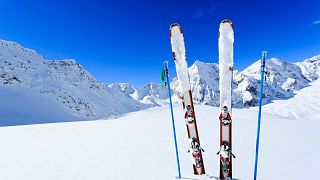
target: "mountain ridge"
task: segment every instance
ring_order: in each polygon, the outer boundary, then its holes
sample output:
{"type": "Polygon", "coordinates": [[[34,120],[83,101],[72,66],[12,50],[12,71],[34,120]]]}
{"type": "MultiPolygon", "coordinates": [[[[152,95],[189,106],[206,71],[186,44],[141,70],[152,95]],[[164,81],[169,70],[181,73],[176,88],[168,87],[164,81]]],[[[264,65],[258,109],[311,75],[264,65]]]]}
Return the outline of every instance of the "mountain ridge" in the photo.
{"type": "MultiPolygon", "coordinates": [[[[17,43],[8,41],[0,40],[0,92],[3,92],[9,88],[15,89],[19,88],[30,92],[31,98],[35,94],[40,95],[39,99],[48,97],[56,100],[58,106],[63,107],[66,111],[65,113],[73,117],[69,121],[78,120],[83,120],[105,118],[143,109],[150,107],[150,105],[143,104],[133,99],[126,96],[120,91],[113,90],[106,85],[97,81],[93,76],[74,60],[48,60],[34,51],[23,47],[17,43]]],[[[34,102],[24,102],[26,108],[15,111],[21,113],[20,117],[25,113],[25,118],[30,120],[30,122],[38,122],[41,121],[34,116],[28,116],[29,112],[24,109],[52,116],[51,106],[43,102],[42,107],[47,107],[40,111],[36,107],[34,102]],[[31,107],[35,107],[33,110],[31,107]]],[[[0,108],[4,110],[0,112],[0,120],[11,119],[15,119],[10,116],[16,116],[15,114],[9,115],[5,113],[9,111],[6,106],[2,104],[0,108]]],[[[11,107],[20,107],[18,102],[14,102],[16,94],[12,94],[12,97],[1,97],[2,102],[9,102],[11,107]]],[[[24,99],[31,99],[27,97],[24,99]]],[[[41,117],[45,117],[43,114],[41,117]]],[[[55,122],[54,120],[49,122],[55,122]]]]}
{"type": "MultiPolygon", "coordinates": [[[[11,87],[17,89],[27,88],[37,94],[55,99],[61,108],[65,108],[68,115],[76,120],[98,119],[111,117],[134,111],[156,106],[160,106],[168,104],[168,95],[166,87],[157,83],[149,83],[139,89],[128,83],[121,83],[105,84],[96,80],[94,76],[87,71],[73,59],[57,60],[48,60],[39,54],[34,50],[26,48],[15,42],[10,41],[0,40],[0,91],[11,87]]],[[[278,99],[288,99],[294,96],[295,92],[307,86],[311,82],[319,78],[320,74],[320,54],[300,62],[292,63],[286,62],[276,58],[268,59],[266,65],[266,77],[264,99],[263,103],[266,104],[278,99]]],[[[196,60],[189,68],[190,81],[194,102],[198,104],[204,104],[214,106],[219,106],[219,71],[218,64],[214,63],[206,63],[196,60]]],[[[258,102],[259,91],[260,67],[259,59],[242,71],[234,70],[233,86],[233,106],[239,108],[256,106],[258,102]]],[[[181,97],[179,83],[177,78],[172,78],[171,87],[173,94],[173,102],[177,103],[181,103],[181,97]]],[[[6,101],[10,101],[10,97],[6,97],[6,101]]],[[[0,115],[5,120],[8,115],[3,116],[0,115]]],[[[0,106],[1,110],[7,107],[0,106]]],[[[26,113],[22,109],[20,113],[26,113]]],[[[19,102],[12,102],[14,108],[14,104],[19,102]]]]}

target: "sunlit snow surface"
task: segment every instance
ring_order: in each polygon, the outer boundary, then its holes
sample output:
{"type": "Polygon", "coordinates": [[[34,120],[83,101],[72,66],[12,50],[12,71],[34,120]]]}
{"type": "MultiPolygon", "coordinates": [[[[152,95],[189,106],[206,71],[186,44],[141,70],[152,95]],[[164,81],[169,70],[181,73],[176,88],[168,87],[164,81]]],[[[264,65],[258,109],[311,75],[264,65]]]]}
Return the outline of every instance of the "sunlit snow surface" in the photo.
{"type": "MultiPolygon", "coordinates": [[[[0,153],[0,179],[124,179],[174,179],[177,174],[169,106],[162,106],[128,114],[118,119],[91,121],[4,127],[0,127],[0,140],[1,144],[0,153]]],[[[262,117],[258,176],[259,180],[282,179],[313,179],[320,176],[320,159],[318,155],[320,151],[320,143],[319,134],[320,120],[312,117],[320,117],[319,110],[320,102],[312,99],[311,92],[317,92],[319,88],[319,80],[299,92],[295,97],[287,101],[277,101],[269,106],[264,106],[262,117]],[[305,110],[301,106],[306,106],[306,101],[312,107],[305,118],[285,117],[289,112],[301,113],[305,110]]],[[[187,138],[181,105],[176,104],[174,108],[176,122],[177,134],[182,173],[183,179],[216,179],[219,171],[219,160],[216,153],[219,149],[219,135],[218,108],[204,105],[196,105],[195,110],[197,117],[197,123],[202,146],[205,150],[204,161],[207,175],[199,176],[194,176],[187,149],[187,138]]],[[[257,118],[257,108],[233,109],[233,152],[237,157],[233,162],[233,174],[235,179],[252,179],[253,171],[257,118]]]]}
{"type": "Polygon", "coordinates": [[[227,106],[230,111],[231,107],[232,87],[231,88],[232,83],[232,79],[233,73],[232,74],[233,66],[233,50],[234,34],[232,24],[231,22],[223,22],[220,24],[219,33],[219,73],[220,81],[219,79],[220,99],[220,107],[227,106]]]}
{"type": "Polygon", "coordinates": [[[297,93],[293,98],[286,100],[278,100],[264,106],[264,111],[272,113],[281,115],[285,117],[288,117],[296,119],[305,119],[306,121],[310,121],[315,120],[320,121],[320,102],[319,104],[320,98],[320,79],[310,83],[309,86],[297,92],[297,93]]]}
{"type": "Polygon", "coordinates": [[[188,67],[186,59],[186,51],[184,41],[184,39],[180,26],[176,25],[177,26],[173,26],[170,31],[171,31],[172,35],[171,37],[172,51],[175,55],[176,57],[175,64],[177,75],[179,80],[178,83],[180,84],[179,88],[178,88],[180,92],[185,92],[189,90],[190,90],[190,84],[188,71],[188,67]]]}

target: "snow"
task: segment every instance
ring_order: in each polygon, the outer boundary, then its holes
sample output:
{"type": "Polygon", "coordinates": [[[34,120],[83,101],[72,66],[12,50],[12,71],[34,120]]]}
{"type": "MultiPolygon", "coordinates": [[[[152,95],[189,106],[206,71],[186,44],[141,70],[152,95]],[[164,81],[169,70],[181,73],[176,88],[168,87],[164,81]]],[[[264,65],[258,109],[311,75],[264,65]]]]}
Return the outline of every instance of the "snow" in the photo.
{"type": "MultiPolygon", "coordinates": [[[[177,175],[176,163],[170,115],[169,106],[162,106],[131,113],[117,119],[80,122],[57,123],[36,125],[1,127],[0,140],[2,144],[0,151],[0,179],[83,179],[174,179],[177,175]]],[[[320,143],[318,127],[320,126],[320,121],[312,119],[293,119],[264,111],[262,116],[258,178],[262,180],[277,179],[313,179],[319,176],[320,168],[318,152],[320,152],[320,143]]],[[[206,150],[203,155],[207,175],[196,176],[191,173],[193,172],[187,145],[188,143],[181,105],[176,105],[174,108],[180,159],[183,179],[216,179],[219,174],[219,158],[216,154],[219,149],[219,123],[218,119],[219,109],[215,107],[203,105],[195,105],[196,118],[202,147],[206,150]]],[[[257,117],[257,108],[243,109],[233,108],[233,152],[237,157],[233,162],[233,176],[237,179],[252,179],[253,173],[257,117]]],[[[314,85],[306,88],[315,91],[319,87],[314,85]]],[[[312,102],[314,106],[320,106],[319,102],[312,102]]],[[[283,107],[279,104],[279,110],[283,107]]],[[[268,109],[264,105],[263,110],[268,109]]],[[[320,115],[315,113],[315,117],[320,115]]]]}
{"type": "Polygon", "coordinates": [[[273,103],[264,106],[264,111],[272,113],[281,115],[285,117],[289,117],[295,119],[304,119],[308,121],[315,120],[320,120],[320,108],[319,104],[320,96],[319,89],[320,91],[320,79],[319,79],[309,84],[311,85],[310,86],[299,91],[297,93],[293,98],[286,100],[278,100],[273,103]]]}
{"type": "MultiPolygon", "coordinates": [[[[165,87],[152,82],[138,89],[127,83],[117,83],[109,85],[102,84],[74,60],[47,60],[35,51],[24,47],[14,42],[0,40],[0,102],[0,139],[1,143],[0,154],[0,179],[169,179],[174,179],[177,174],[169,108],[167,101],[167,91],[165,87]],[[103,117],[106,119],[91,120],[103,117]],[[78,120],[90,120],[85,122],[78,120]]],[[[265,85],[265,102],[262,115],[258,179],[313,179],[320,175],[320,159],[318,155],[320,148],[319,130],[320,124],[320,92],[320,56],[316,56],[302,62],[290,63],[274,58],[267,61],[267,81],[265,85]]],[[[182,173],[183,179],[216,179],[219,172],[219,156],[215,155],[219,148],[219,108],[200,104],[219,106],[219,72],[217,64],[196,61],[189,69],[192,91],[195,100],[199,105],[194,106],[201,145],[206,151],[203,155],[207,175],[194,176],[187,146],[188,142],[181,104],[175,104],[174,108],[182,173]]],[[[252,179],[257,121],[257,107],[233,109],[233,152],[237,157],[233,162],[233,174],[235,179],[252,179]]],[[[234,72],[233,93],[233,104],[240,107],[256,106],[257,102],[259,83],[260,65],[258,60],[242,72],[234,72]]],[[[174,93],[173,100],[180,103],[179,94],[181,95],[179,81],[175,79],[171,87],[174,93]]],[[[180,58],[185,58],[185,51],[178,49],[180,58]]],[[[176,41],[181,44],[182,34],[176,41]]],[[[172,33],[179,33],[176,28],[172,33]]],[[[187,68],[186,62],[182,67],[187,68]]]]}
{"type": "MultiPolygon", "coordinates": [[[[273,100],[288,99],[294,97],[296,92],[308,86],[310,82],[315,80],[319,77],[320,71],[320,56],[316,56],[302,62],[296,63],[289,63],[276,58],[271,58],[266,61],[266,67],[267,71],[266,76],[266,81],[264,85],[265,92],[263,104],[271,103],[273,100]]],[[[198,60],[187,70],[189,70],[191,89],[194,102],[200,104],[205,104],[215,106],[219,106],[220,102],[219,77],[219,65],[214,63],[205,63],[198,60]]],[[[260,68],[260,60],[258,60],[242,71],[234,70],[232,89],[233,89],[233,106],[238,108],[257,106],[259,98],[260,68]]],[[[179,84],[176,78],[173,78],[172,87],[174,93],[173,97],[182,95],[179,91],[179,84]]]]}
{"type": "Polygon", "coordinates": [[[11,86],[7,87],[0,84],[0,103],[0,121],[0,126],[18,125],[29,124],[37,124],[42,123],[55,122],[59,119],[59,122],[70,121],[75,121],[80,119],[75,116],[69,115],[72,114],[52,97],[44,96],[39,92],[33,89],[25,87],[21,87],[11,86]]]}
{"type": "Polygon", "coordinates": [[[232,25],[231,21],[224,21],[220,23],[219,34],[219,73],[220,81],[219,79],[220,99],[220,108],[224,107],[222,106],[227,106],[228,110],[231,115],[232,91],[232,80],[233,72],[232,74],[233,66],[233,52],[234,34],[232,25]]]}
{"type": "MultiPolygon", "coordinates": [[[[166,87],[156,83],[149,83],[141,88],[136,88],[132,85],[127,83],[116,83],[107,85],[97,81],[92,75],[73,59],[59,60],[48,60],[33,50],[26,48],[15,42],[0,40],[0,93],[6,93],[7,97],[1,97],[1,100],[10,101],[10,112],[14,112],[14,117],[12,113],[1,111],[0,122],[11,120],[16,124],[24,124],[29,121],[42,123],[33,116],[42,117],[42,122],[55,122],[98,119],[108,117],[119,116],[126,113],[156,106],[168,105],[168,96],[166,87]],[[17,102],[18,96],[26,101],[17,102]],[[7,93],[11,88],[14,93],[7,93]],[[24,117],[29,120],[23,120],[19,117],[24,117]],[[24,102],[29,107],[23,106],[24,102]],[[51,113],[48,109],[52,109],[51,113]],[[53,113],[56,111],[61,113],[53,113]],[[68,117],[68,119],[61,118],[68,117]]],[[[308,86],[310,82],[317,80],[320,74],[320,55],[295,63],[289,63],[276,58],[269,59],[266,64],[267,74],[267,80],[265,84],[264,105],[276,100],[293,98],[297,92],[308,86]]],[[[216,106],[220,106],[219,75],[219,65],[214,63],[206,63],[198,60],[188,69],[190,77],[190,84],[185,77],[185,88],[191,88],[194,103],[216,106]]],[[[232,88],[233,92],[233,106],[238,108],[256,106],[259,98],[260,61],[258,60],[243,71],[234,71],[232,88]]],[[[173,102],[181,104],[181,88],[178,79],[174,78],[171,84],[173,102]]],[[[182,43],[183,38],[176,26],[173,31],[179,35],[175,42],[182,43]]],[[[176,51],[180,52],[179,57],[185,60],[185,52],[183,48],[176,51]]],[[[187,68],[187,63],[181,67],[187,68]]]]}
{"type": "Polygon", "coordinates": [[[136,88],[132,85],[128,83],[112,83],[114,84],[110,84],[107,86],[117,91],[120,91],[130,97],[138,101],[140,101],[146,97],[149,96],[149,97],[153,97],[157,99],[167,99],[168,97],[168,95],[166,87],[162,85],[155,83],[149,83],[145,85],[141,88],[136,88]]]}
{"type": "Polygon", "coordinates": [[[302,62],[299,62],[295,63],[296,65],[300,67],[301,70],[303,75],[310,81],[313,81],[319,78],[320,74],[320,55],[307,59],[302,62]]]}
{"type": "Polygon", "coordinates": [[[189,69],[190,79],[193,95],[193,97],[194,101],[199,102],[204,102],[204,104],[208,104],[218,106],[219,104],[219,93],[220,95],[219,88],[219,76],[219,68],[217,64],[211,63],[205,63],[197,60],[189,69]]]}
{"type": "Polygon", "coordinates": [[[186,59],[186,51],[184,42],[184,38],[182,33],[181,28],[179,25],[175,24],[176,25],[172,25],[170,31],[171,35],[171,39],[172,51],[175,55],[176,56],[175,65],[178,79],[179,87],[179,92],[186,92],[191,89],[190,88],[190,83],[188,71],[188,67],[186,59]]]}
{"type": "Polygon", "coordinates": [[[143,104],[127,96],[120,91],[111,89],[106,85],[99,82],[88,72],[80,65],[73,60],[47,60],[35,51],[23,47],[17,43],[8,41],[0,40],[0,92],[7,95],[0,99],[10,103],[10,111],[1,105],[6,111],[1,111],[1,122],[11,120],[18,124],[22,124],[28,122],[39,122],[38,118],[42,118],[43,122],[57,122],[53,120],[65,121],[63,117],[70,117],[68,121],[81,120],[98,119],[108,117],[117,116],[121,114],[151,107],[151,105],[143,104]],[[24,116],[25,120],[19,118],[24,116]]]}

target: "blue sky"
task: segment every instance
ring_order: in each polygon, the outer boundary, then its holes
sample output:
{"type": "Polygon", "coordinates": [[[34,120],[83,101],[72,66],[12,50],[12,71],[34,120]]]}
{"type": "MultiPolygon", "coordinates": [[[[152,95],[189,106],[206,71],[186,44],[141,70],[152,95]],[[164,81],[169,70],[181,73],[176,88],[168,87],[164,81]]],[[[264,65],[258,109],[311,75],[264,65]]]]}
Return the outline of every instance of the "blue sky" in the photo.
{"type": "Polygon", "coordinates": [[[184,30],[189,67],[197,59],[207,62],[218,62],[218,30],[220,21],[228,17],[233,22],[235,30],[235,68],[241,70],[259,58],[262,50],[268,50],[268,57],[278,57],[284,60],[293,62],[302,60],[311,56],[320,54],[320,1],[314,0],[303,1],[293,0],[266,1],[262,0],[250,1],[244,0],[240,1],[232,0],[173,1],[165,0],[130,0],[124,1],[92,0],[64,1],[60,0],[50,1],[38,1],[32,0],[27,1],[9,0],[0,2],[0,39],[16,41],[29,48],[34,49],[48,59],[59,59],[72,58],[82,65],[100,81],[107,83],[118,82],[129,82],[139,87],[149,82],[160,82],[160,72],[163,60],[167,59],[173,76],[175,76],[175,70],[172,58],[169,36],[169,27],[172,22],[178,22],[184,30]]]}

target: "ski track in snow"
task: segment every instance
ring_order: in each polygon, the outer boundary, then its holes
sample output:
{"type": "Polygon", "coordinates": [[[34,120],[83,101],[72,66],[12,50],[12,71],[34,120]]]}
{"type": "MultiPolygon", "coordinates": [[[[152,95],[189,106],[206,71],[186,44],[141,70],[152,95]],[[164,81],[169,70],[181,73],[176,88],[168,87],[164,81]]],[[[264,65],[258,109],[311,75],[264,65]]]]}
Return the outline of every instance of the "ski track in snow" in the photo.
{"type": "MultiPolygon", "coordinates": [[[[169,108],[168,105],[131,113],[118,119],[81,122],[58,123],[48,124],[5,127],[0,127],[0,140],[2,144],[0,151],[0,179],[133,179],[174,179],[177,174],[175,154],[169,108]]],[[[259,180],[282,179],[313,179],[320,175],[320,160],[317,155],[320,150],[319,129],[320,121],[306,121],[306,119],[296,119],[284,118],[280,116],[263,112],[262,117],[258,176],[259,180]]],[[[203,155],[207,174],[200,176],[193,175],[191,160],[187,152],[188,148],[182,109],[180,104],[176,104],[174,108],[180,159],[182,175],[184,179],[216,179],[219,174],[219,156],[215,155],[219,148],[219,108],[196,104],[195,109],[202,146],[206,151],[203,155]]],[[[248,109],[233,109],[233,152],[237,157],[233,162],[233,176],[237,179],[252,179],[253,173],[257,118],[257,108],[248,109]]]]}

